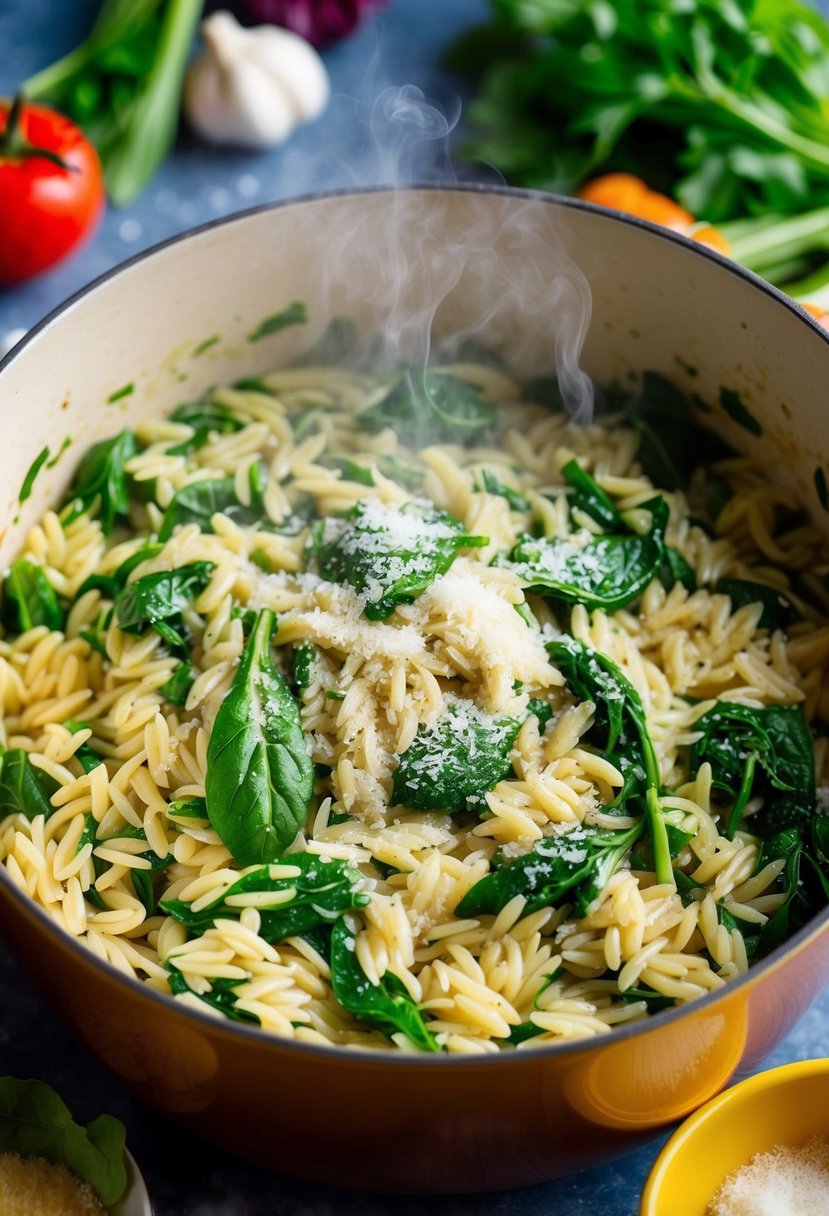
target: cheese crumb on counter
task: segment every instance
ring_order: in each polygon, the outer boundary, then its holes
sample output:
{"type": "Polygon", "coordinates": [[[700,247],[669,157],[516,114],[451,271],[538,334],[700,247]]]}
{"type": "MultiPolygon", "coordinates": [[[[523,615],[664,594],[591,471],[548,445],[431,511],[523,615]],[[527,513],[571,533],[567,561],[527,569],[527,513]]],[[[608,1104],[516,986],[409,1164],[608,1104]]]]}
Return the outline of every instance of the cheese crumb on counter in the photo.
{"type": "Polygon", "coordinates": [[[63,1165],[54,1165],[39,1157],[23,1158],[13,1153],[0,1153],[0,1213],[4,1216],[105,1216],[105,1210],[92,1187],[81,1180],[63,1165]]]}
{"type": "Polygon", "coordinates": [[[767,1152],[758,1154],[724,1181],[709,1204],[706,1216],[829,1216],[829,1138],[818,1136],[799,1147],[780,1145],[767,1152]]]}

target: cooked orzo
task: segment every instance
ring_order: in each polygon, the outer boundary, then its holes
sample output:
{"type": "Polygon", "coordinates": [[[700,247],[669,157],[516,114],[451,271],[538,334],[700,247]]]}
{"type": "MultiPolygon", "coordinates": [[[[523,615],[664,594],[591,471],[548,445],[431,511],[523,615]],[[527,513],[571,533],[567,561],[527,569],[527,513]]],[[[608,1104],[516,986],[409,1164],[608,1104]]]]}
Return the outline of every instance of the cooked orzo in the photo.
{"type": "Polygon", "coordinates": [[[183,1004],[309,1043],[456,1052],[491,1051],[593,1036],[720,987],[778,944],[827,901],[829,832],[815,795],[828,759],[819,724],[829,716],[824,671],[829,649],[822,541],[788,492],[692,423],[669,385],[651,375],[631,394],[610,393],[599,422],[575,428],[547,397],[549,385],[523,385],[490,364],[457,364],[379,377],[327,366],[293,367],[226,389],[95,445],[81,460],[67,502],[35,526],[5,580],[0,675],[5,751],[0,772],[0,855],[11,879],[94,954],[183,1004]]]}

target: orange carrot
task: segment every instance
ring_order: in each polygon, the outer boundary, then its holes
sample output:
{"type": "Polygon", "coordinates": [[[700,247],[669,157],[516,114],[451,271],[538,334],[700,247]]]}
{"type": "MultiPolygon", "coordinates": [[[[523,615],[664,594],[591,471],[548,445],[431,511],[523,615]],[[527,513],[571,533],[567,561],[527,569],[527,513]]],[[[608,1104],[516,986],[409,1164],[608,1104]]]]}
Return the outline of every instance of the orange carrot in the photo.
{"type": "Polygon", "coordinates": [[[611,173],[592,180],[578,191],[578,197],[586,201],[617,209],[673,230],[722,253],[728,254],[730,250],[728,243],[719,231],[707,223],[697,223],[691,214],[667,196],[651,189],[640,178],[628,173],[611,173]]]}

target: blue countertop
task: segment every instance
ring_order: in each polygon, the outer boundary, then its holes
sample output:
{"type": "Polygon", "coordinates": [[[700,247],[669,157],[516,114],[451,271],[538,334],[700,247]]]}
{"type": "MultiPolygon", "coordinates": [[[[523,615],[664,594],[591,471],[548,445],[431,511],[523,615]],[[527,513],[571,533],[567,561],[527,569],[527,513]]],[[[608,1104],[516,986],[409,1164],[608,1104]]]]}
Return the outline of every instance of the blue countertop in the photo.
{"type": "MultiPolygon", "coordinates": [[[[144,248],[195,225],[261,203],[339,187],[418,179],[449,181],[458,173],[447,154],[462,135],[464,86],[441,69],[441,56],[456,34],[487,17],[487,0],[392,0],[385,14],[324,53],[332,84],[332,100],[324,116],[275,151],[259,155],[209,150],[184,133],[175,151],[146,193],[128,208],[108,210],[95,239],[72,260],[36,280],[0,294],[0,348],[7,333],[28,328],[90,280],[144,248]],[[431,115],[446,137],[392,153],[370,120],[376,99],[389,87],[419,90],[436,109],[431,115]]],[[[105,1110],[118,1115],[126,1123],[128,1142],[147,1179],[157,1216],[396,1216],[417,1216],[428,1207],[434,1216],[577,1216],[634,1216],[644,1181],[665,1136],[608,1166],[521,1191],[468,1197],[392,1198],[311,1186],[248,1166],[201,1143],[130,1097],[41,1001],[0,946],[3,999],[0,1014],[0,1072],[43,1078],[56,1087],[79,1118],[88,1119],[105,1110]]],[[[98,0],[0,0],[0,95],[12,92],[19,81],[72,47],[85,34],[98,7],[98,0]]],[[[763,1066],[829,1055],[829,989],[763,1066]]]]}

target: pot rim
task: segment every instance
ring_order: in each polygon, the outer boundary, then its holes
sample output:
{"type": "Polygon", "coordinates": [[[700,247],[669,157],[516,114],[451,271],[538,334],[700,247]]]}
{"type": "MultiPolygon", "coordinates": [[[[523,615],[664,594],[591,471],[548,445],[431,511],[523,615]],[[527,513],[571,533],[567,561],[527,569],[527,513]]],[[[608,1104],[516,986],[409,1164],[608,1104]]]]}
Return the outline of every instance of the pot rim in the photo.
{"type": "MultiPolygon", "coordinates": [[[[829,924],[829,905],[773,952],[742,975],[702,997],[613,1030],[607,1038],[534,1046],[526,1052],[502,1051],[478,1055],[409,1052],[296,1042],[252,1026],[242,1025],[176,1002],[174,997],[156,991],[140,980],[128,977],[84,947],[78,938],[64,932],[32,898],[18,888],[1,865],[0,881],[23,913],[48,935],[57,934],[69,950],[136,999],[148,1001],[224,1038],[298,1052],[309,1057],[372,1066],[451,1068],[508,1067],[519,1059],[527,1062],[540,1061],[552,1055],[577,1055],[600,1045],[609,1046],[665,1026],[696,1011],[705,1010],[739,990],[750,987],[823,932],[829,924]]],[[[639,229],[716,264],[768,296],[807,325],[829,346],[829,335],[803,307],[779,289],[722,254],[669,229],[612,208],[542,191],[476,183],[451,184],[424,183],[403,187],[402,192],[486,194],[523,199],[592,214],[602,222],[620,223],[639,229]]],[[[313,193],[262,204],[205,223],[172,236],[115,265],[78,290],[37,322],[0,362],[0,375],[36,337],[82,300],[117,275],[171,247],[212,230],[295,205],[360,196],[401,193],[402,188],[383,185],[364,188],[347,188],[313,193]]]]}

